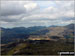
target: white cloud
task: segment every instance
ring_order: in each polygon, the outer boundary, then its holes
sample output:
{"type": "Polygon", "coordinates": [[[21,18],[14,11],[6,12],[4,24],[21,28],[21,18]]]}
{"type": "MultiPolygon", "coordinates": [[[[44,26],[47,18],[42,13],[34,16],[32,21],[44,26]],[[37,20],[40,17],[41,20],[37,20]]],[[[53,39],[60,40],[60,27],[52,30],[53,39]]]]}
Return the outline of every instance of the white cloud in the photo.
{"type": "Polygon", "coordinates": [[[1,15],[3,16],[7,15],[5,16],[10,15],[17,15],[25,13],[28,11],[32,11],[33,9],[37,8],[37,4],[33,2],[29,1],[1,1],[1,15]]]}
{"type": "Polygon", "coordinates": [[[0,19],[2,22],[8,22],[7,26],[10,22],[14,22],[15,23],[11,25],[16,26],[29,26],[40,25],[44,25],[49,26],[47,25],[56,24],[54,25],[59,24],[65,24],[72,23],[72,22],[74,19],[74,1],[15,1],[11,2],[10,0],[10,2],[4,1],[6,2],[1,2],[1,13],[2,15],[0,19]],[[65,21],[66,19],[67,21],[68,22],[65,21]],[[49,3],[46,3],[47,2],[49,3]],[[19,22],[21,23],[18,23],[19,22]]]}
{"type": "Polygon", "coordinates": [[[72,10],[70,10],[64,13],[65,18],[66,17],[72,17],[70,18],[74,17],[74,11],[72,10]]]}
{"type": "Polygon", "coordinates": [[[29,16],[27,14],[31,13],[29,12],[32,11],[37,8],[37,4],[31,1],[1,1],[1,11],[0,9],[1,14],[0,21],[13,22],[19,21],[20,22],[22,17],[29,16]],[[28,7],[25,7],[26,6],[28,7]]]}
{"type": "Polygon", "coordinates": [[[22,20],[55,20],[60,19],[58,15],[59,14],[47,14],[43,13],[45,14],[34,14],[27,17],[22,18],[22,20]]]}
{"type": "Polygon", "coordinates": [[[26,8],[27,12],[31,11],[37,8],[37,4],[35,3],[30,3],[23,6],[26,8]]]}
{"type": "Polygon", "coordinates": [[[69,21],[63,21],[59,23],[61,24],[66,24],[75,23],[75,20],[71,20],[69,21]]]}

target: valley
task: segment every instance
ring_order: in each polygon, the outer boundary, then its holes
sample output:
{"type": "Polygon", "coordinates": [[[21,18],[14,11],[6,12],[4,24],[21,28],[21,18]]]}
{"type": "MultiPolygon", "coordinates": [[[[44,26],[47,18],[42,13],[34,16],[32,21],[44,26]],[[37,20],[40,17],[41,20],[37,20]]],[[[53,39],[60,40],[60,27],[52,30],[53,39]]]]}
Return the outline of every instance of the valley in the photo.
{"type": "Polygon", "coordinates": [[[58,52],[65,51],[65,52],[69,51],[70,52],[74,52],[74,24],[69,24],[71,25],[63,26],[49,27],[43,27],[41,26],[37,27],[39,26],[35,27],[25,28],[21,27],[19,28],[15,28],[9,29],[1,28],[1,32],[0,30],[2,36],[1,39],[1,54],[4,55],[50,55],[48,54],[53,55],[58,55],[58,52]]]}

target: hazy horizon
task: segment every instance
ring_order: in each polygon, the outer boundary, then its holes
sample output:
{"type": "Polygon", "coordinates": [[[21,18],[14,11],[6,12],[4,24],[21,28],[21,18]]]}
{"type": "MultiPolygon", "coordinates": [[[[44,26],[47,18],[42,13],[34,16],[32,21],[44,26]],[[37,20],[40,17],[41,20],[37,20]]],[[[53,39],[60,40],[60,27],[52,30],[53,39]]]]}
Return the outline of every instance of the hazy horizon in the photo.
{"type": "MultiPolygon", "coordinates": [[[[56,25],[44,26],[30,26],[28,27],[22,26],[10,27],[0,27],[3,28],[17,28],[22,27],[26,28],[33,27],[47,27],[58,26],[66,26],[71,24],[67,24],[68,25],[56,25]]],[[[75,24],[75,23],[70,23],[73,24],[75,24]]]]}

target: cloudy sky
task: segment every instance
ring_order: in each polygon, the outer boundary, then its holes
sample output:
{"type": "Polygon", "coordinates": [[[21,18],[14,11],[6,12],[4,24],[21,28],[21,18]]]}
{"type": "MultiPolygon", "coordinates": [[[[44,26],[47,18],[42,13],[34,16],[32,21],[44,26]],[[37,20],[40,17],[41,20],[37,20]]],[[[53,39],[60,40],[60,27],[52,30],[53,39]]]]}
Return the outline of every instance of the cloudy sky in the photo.
{"type": "Polygon", "coordinates": [[[39,26],[43,26],[58,25],[62,25],[60,26],[71,24],[69,23],[74,23],[74,19],[75,21],[74,16],[74,1],[73,0],[71,1],[18,1],[14,0],[16,1],[1,1],[1,8],[0,13],[1,11],[0,21],[1,27],[11,27],[9,28],[14,27],[24,27],[39,26]]]}

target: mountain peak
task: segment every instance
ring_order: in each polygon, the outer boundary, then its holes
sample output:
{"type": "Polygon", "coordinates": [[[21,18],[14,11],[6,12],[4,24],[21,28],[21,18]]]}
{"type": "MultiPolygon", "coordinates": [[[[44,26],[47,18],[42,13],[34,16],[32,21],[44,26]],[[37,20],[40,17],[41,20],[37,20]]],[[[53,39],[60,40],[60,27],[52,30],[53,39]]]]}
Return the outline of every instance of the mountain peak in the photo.
{"type": "Polygon", "coordinates": [[[75,24],[71,23],[73,24],[70,24],[64,27],[66,27],[70,29],[74,29],[74,26],[75,24]]]}

